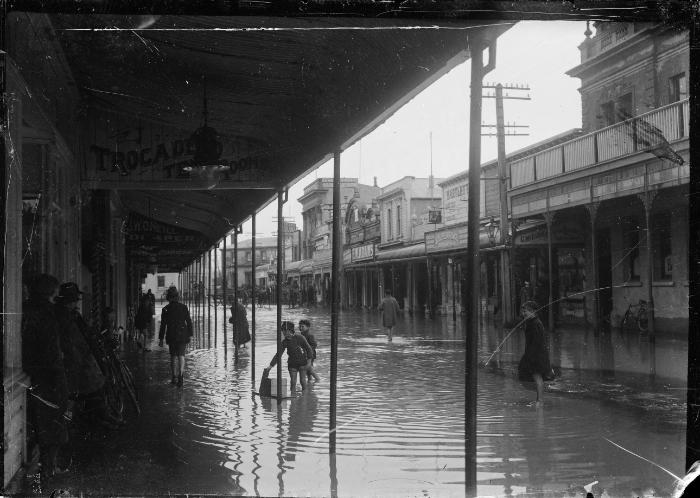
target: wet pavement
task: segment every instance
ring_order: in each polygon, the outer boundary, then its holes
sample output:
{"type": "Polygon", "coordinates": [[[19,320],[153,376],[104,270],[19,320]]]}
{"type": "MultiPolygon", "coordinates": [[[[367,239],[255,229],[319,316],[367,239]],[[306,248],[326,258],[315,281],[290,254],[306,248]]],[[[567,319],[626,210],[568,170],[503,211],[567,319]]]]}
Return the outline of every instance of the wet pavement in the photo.
{"type": "MultiPolygon", "coordinates": [[[[322,380],[307,391],[281,403],[252,394],[250,346],[235,360],[232,347],[224,348],[222,330],[209,348],[206,326],[188,352],[184,387],[180,390],[170,384],[167,349],[151,344],[153,352],[143,353],[128,346],[123,354],[136,376],[142,402],[142,414],[115,431],[100,430],[76,445],[77,456],[69,473],[29,487],[39,495],[63,488],[73,494],[122,496],[127,495],[200,494],[274,496],[464,496],[464,343],[461,325],[448,318],[406,317],[395,329],[393,343],[388,343],[377,312],[348,312],[341,315],[338,357],[337,455],[328,456],[330,336],[330,314],[325,310],[284,309],[283,319],[310,318],[319,346],[316,368],[322,380]]],[[[509,333],[485,321],[480,334],[479,358],[488,364],[479,373],[477,474],[479,495],[585,496],[585,485],[597,496],[669,496],[684,471],[685,443],[685,377],[688,348],[683,341],[623,334],[616,331],[596,337],[591,331],[570,325],[559,327],[552,344],[552,363],[561,370],[561,376],[548,385],[543,408],[530,406],[535,394],[512,376],[525,344],[521,331],[513,332],[496,355],[490,355],[509,333]]],[[[275,351],[275,308],[257,310],[256,382],[275,351]]],[[[224,315],[219,307],[218,325],[221,330],[224,315]]]]}

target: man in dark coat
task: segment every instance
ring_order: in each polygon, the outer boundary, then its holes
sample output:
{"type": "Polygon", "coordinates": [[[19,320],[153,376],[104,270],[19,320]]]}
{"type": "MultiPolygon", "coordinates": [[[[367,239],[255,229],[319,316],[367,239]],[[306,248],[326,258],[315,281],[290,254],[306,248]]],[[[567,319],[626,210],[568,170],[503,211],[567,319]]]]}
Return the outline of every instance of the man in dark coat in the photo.
{"type": "Polygon", "coordinates": [[[58,289],[58,280],[51,275],[41,274],[34,278],[30,284],[28,301],[23,304],[22,327],[22,362],[24,370],[30,375],[32,386],[28,400],[28,424],[34,431],[39,448],[42,475],[49,477],[58,471],[58,457],[61,447],[67,443],[68,435],[64,420],[71,417],[71,403],[68,398],[68,389],[63,357],[60,341],[60,333],[52,301],[58,289]]]}
{"type": "Polygon", "coordinates": [[[185,367],[185,348],[190,339],[193,334],[193,326],[188,307],[179,302],[179,294],[176,286],[170,286],[166,293],[166,299],[170,302],[162,310],[159,334],[159,346],[162,347],[164,338],[169,347],[170,355],[171,382],[181,388],[183,384],[183,378],[185,367]]]}
{"type": "Polygon", "coordinates": [[[68,282],[60,285],[55,308],[56,318],[60,328],[60,334],[69,391],[75,395],[83,409],[83,421],[89,424],[99,423],[110,429],[123,422],[107,412],[104,396],[105,377],[99,362],[104,355],[99,339],[89,327],[77,309],[82,293],[74,282],[68,282]]]}
{"type": "Polygon", "coordinates": [[[382,313],[382,318],[383,326],[388,330],[388,341],[392,342],[392,331],[397,322],[400,309],[399,305],[395,298],[393,297],[390,289],[386,289],[384,298],[379,306],[379,309],[382,313]]]}

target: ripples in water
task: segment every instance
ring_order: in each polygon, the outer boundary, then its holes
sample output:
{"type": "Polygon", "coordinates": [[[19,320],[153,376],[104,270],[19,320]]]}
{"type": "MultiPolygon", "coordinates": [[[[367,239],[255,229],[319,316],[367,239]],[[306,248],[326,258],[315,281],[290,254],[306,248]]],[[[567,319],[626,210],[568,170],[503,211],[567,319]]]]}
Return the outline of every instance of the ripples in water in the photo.
{"type": "MultiPolygon", "coordinates": [[[[329,316],[298,309],[285,311],[284,319],[310,318],[319,346],[316,368],[322,380],[305,393],[282,403],[253,395],[250,348],[241,350],[238,360],[233,358],[233,348],[223,349],[223,330],[218,330],[218,348],[194,349],[188,353],[187,381],[181,393],[161,382],[153,389],[170,391],[164,400],[177,414],[177,430],[172,435],[174,454],[191,463],[201,449],[214,450],[219,458],[209,464],[228,471],[228,480],[212,488],[240,487],[244,494],[329,496],[334,493],[344,496],[462,496],[464,492],[465,347],[461,332],[446,322],[408,319],[395,330],[394,342],[388,344],[377,314],[345,314],[341,317],[338,357],[336,456],[328,456],[330,355],[329,316]]],[[[547,394],[544,411],[529,406],[534,395],[511,378],[480,371],[479,379],[477,468],[480,494],[505,494],[534,493],[554,496],[596,480],[613,496],[640,487],[669,490],[673,480],[665,472],[613,446],[608,439],[678,473],[683,467],[683,435],[672,431],[672,440],[652,420],[640,421],[638,415],[598,401],[547,394]]],[[[257,310],[256,377],[275,354],[275,310],[257,310]]],[[[609,383],[610,392],[619,392],[619,384],[609,383]]],[[[516,348],[502,353],[519,358],[516,348]]],[[[288,377],[284,363],[282,377],[288,377]]]]}

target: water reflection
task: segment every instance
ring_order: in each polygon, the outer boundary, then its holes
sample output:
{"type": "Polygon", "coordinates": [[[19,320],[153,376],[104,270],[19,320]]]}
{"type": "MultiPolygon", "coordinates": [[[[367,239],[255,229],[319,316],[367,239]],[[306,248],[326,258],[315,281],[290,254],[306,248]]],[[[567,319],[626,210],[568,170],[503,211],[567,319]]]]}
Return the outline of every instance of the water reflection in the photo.
{"type": "MultiPolygon", "coordinates": [[[[321,310],[284,309],[283,320],[309,319],[319,345],[316,367],[322,379],[308,391],[281,403],[251,394],[251,349],[241,349],[238,359],[223,344],[223,309],[219,306],[217,348],[192,347],[188,353],[185,386],[179,390],[169,385],[167,349],[156,348],[149,356],[141,354],[135,368],[144,401],[144,413],[136,426],[121,434],[120,453],[139,461],[130,451],[147,449],[152,461],[166,469],[164,481],[149,488],[153,493],[174,492],[236,494],[263,496],[367,496],[464,495],[464,335],[459,321],[405,317],[394,332],[394,341],[389,344],[377,313],[345,313],[341,316],[338,363],[337,455],[328,455],[330,336],[330,316],[321,310]]],[[[684,420],[660,420],[651,410],[644,412],[618,404],[546,392],[544,410],[528,406],[533,396],[510,376],[479,371],[477,478],[479,495],[560,494],[597,480],[614,495],[630,494],[633,484],[666,491],[673,480],[661,470],[615,448],[602,437],[614,440],[680,475],[684,464],[684,420]]],[[[675,369],[651,357],[662,350],[665,358],[682,357],[683,350],[658,341],[650,352],[649,342],[612,332],[595,337],[585,330],[561,330],[559,356],[563,374],[583,384],[590,378],[621,381],[632,372],[647,373],[649,365],[657,365],[667,373],[675,369]]],[[[275,310],[258,309],[256,314],[257,370],[275,353],[275,310]]],[[[492,362],[503,369],[518,362],[525,344],[521,330],[510,335],[492,362]]],[[[485,359],[510,333],[489,322],[479,335],[479,357],[485,359]]],[[[94,489],[103,494],[140,494],[135,484],[94,489]]],[[[127,462],[121,471],[126,484],[133,469],[127,462]]]]}

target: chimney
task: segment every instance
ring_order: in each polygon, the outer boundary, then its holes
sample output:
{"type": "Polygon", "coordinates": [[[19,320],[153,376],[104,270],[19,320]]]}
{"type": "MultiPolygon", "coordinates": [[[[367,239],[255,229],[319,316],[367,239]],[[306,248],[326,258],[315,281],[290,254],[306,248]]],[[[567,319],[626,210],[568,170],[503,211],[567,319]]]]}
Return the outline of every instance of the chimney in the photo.
{"type": "Polygon", "coordinates": [[[377,182],[377,178],[378,177],[374,176],[374,185],[372,186],[377,187],[378,187],[377,182]]]}

